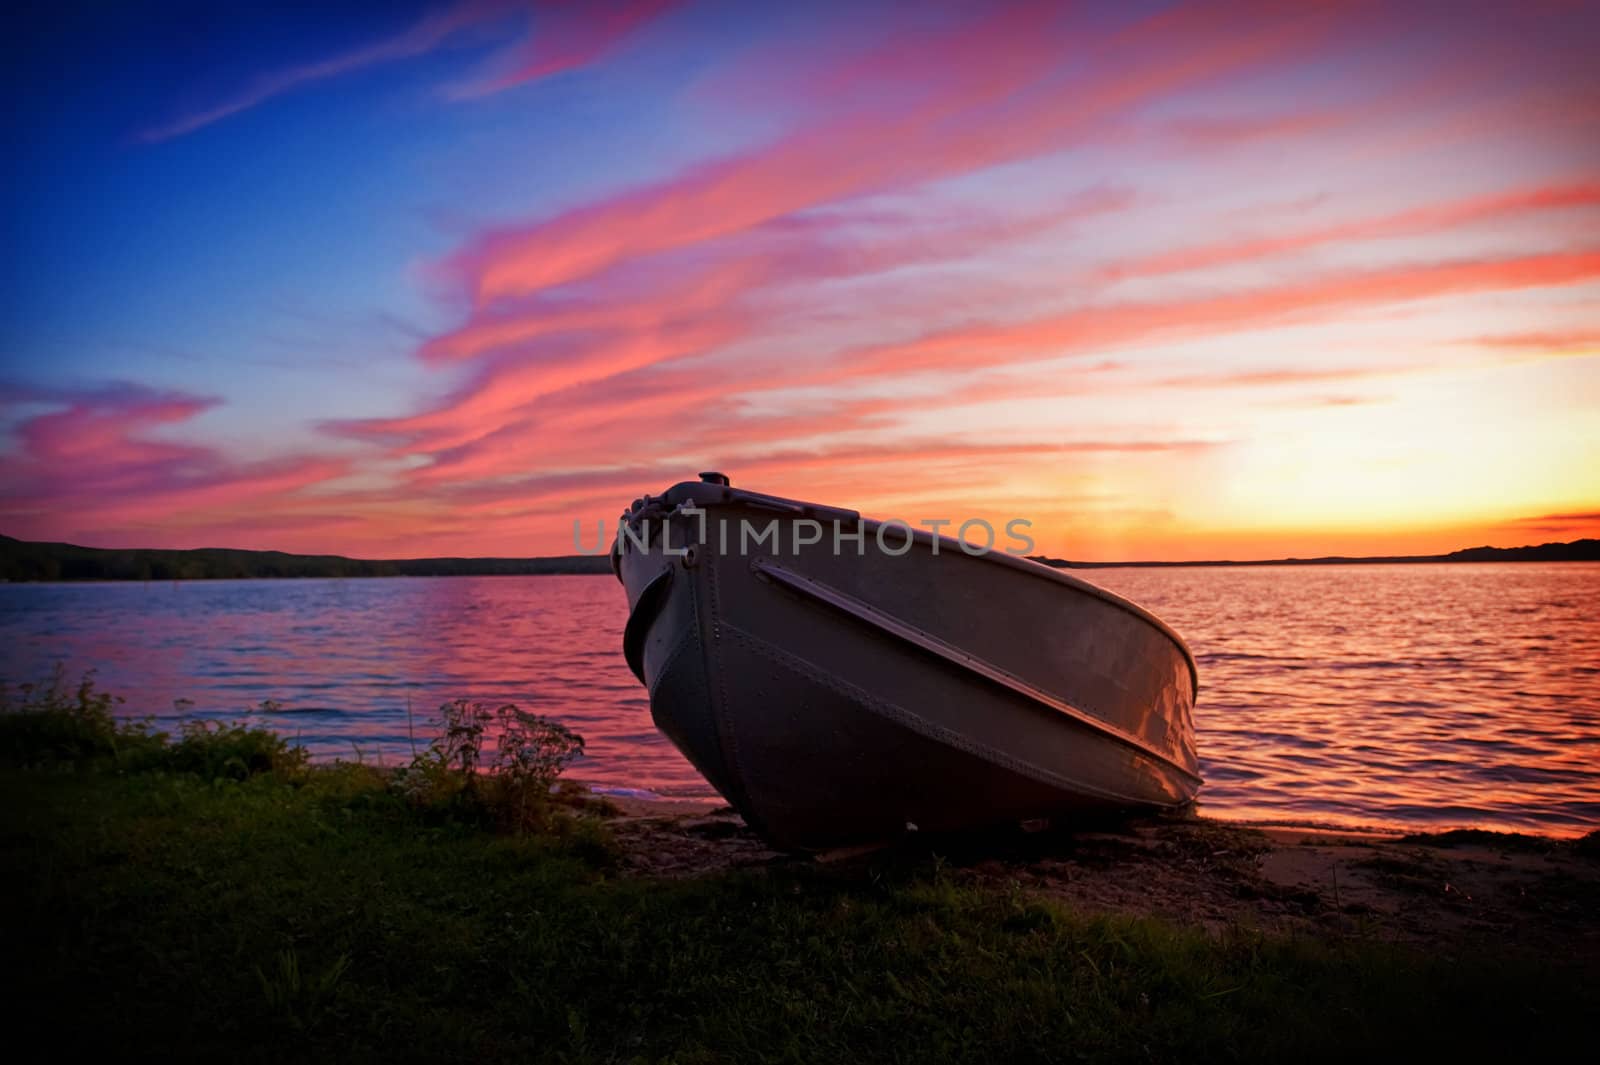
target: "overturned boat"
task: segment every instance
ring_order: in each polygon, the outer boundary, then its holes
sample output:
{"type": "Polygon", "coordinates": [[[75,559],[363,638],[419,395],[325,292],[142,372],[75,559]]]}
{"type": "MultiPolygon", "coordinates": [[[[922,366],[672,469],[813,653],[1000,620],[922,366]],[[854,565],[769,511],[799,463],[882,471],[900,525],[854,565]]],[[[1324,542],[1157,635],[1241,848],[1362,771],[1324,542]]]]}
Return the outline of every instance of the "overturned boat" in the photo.
{"type": "Polygon", "coordinates": [[[1191,801],[1200,785],[1191,715],[1198,683],[1193,657],[1179,636],[1149,612],[1099,587],[1028,559],[896,522],[865,520],[858,513],[734,488],[719,473],[635,501],[622,519],[610,557],[631,606],[624,637],[625,660],[648,691],[654,722],[758,832],[782,849],[818,850],[885,841],[910,830],[943,831],[1120,808],[1172,808],[1191,801]]]}

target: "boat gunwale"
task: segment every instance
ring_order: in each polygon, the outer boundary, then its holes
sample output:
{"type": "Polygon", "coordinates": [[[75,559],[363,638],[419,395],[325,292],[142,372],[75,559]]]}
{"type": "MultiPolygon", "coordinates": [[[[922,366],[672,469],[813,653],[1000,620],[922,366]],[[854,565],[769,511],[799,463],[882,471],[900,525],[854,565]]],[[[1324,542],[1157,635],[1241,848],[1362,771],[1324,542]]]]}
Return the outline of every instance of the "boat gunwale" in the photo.
{"type": "MultiPolygon", "coordinates": [[[[671,506],[662,516],[681,510],[683,501],[692,502],[696,508],[742,505],[785,512],[796,518],[849,520],[876,534],[878,530],[891,524],[909,537],[908,543],[922,543],[930,547],[937,543],[976,561],[989,561],[1087,593],[1127,612],[1154,627],[1169,639],[1183,655],[1191,678],[1194,699],[1198,699],[1200,687],[1196,659],[1186,641],[1167,623],[1146,608],[1097,584],[1027,557],[989,548],[976,554],[960,539],[913,526],[899,519],[882,520],[866,517],[856,511],[698,481],[683,481],[672,486],[654,501],[671,506]]],[[[624,520],[638,517],[642,514],[624,514],[624,520]]]]}

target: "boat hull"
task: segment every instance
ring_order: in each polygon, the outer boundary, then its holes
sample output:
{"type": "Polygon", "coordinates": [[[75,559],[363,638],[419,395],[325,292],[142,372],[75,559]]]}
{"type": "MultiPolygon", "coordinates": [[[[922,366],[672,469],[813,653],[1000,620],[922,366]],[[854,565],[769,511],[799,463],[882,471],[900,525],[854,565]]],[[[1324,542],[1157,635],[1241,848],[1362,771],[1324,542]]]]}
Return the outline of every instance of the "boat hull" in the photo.
{"type": "Polygon", "coordinates": [[[1191,720],[1196,684],[1192,657],[1174,633],[1138,607],[1089,584],[1035,563],[994,552],[970,554],[958,541],[861,519],[853,513],[689,482],[636,507],[612,557],[631,604],[624,652],[647,689],[655,724],[766,839],[783,849],[818,850],[887,840],[911,830],[942,831],[1111,808],[1180,806],[1192,799],[1199,785],[1191,720]],[[778,536],[751,546],[751,529],[778,536]],[[842,530],[842,551],[833,543],[833,522],[842,530]]]}

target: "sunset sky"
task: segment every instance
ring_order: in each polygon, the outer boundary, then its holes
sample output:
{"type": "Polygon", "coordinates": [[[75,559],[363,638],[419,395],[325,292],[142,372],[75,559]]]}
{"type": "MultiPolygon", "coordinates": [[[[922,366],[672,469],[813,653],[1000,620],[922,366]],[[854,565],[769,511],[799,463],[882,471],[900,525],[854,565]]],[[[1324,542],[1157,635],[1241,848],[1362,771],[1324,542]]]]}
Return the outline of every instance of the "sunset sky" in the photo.
{"type": "Polygon", "coordinates": [[[1260,557],[1433,551],[1600,536],[1600,5],[1590,4],[792,4],[706,3],[528,4],[485,0],[430,6],[87,6],[12,17],[6,53],[5,281],[0,306],[0,534],[104,546],[272,548],[369,556],[570,554],[574,521],[612,520],[633,496],[718,468],[742,486],[908,519],[1029,518],[1041,551],[1080,559],[1260,557]]]}

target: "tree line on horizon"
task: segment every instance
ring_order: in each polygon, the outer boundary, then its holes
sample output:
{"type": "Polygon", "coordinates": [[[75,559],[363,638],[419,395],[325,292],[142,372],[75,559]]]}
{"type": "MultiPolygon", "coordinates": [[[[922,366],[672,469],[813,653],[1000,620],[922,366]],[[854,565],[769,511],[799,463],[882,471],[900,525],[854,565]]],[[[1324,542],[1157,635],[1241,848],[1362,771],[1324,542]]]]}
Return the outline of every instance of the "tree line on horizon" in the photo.
{"type": "Polygon", "coordinates": [[[28,542],[0,535],[0,579],[12,581],[141,580],[157,581],[226,579],[563,574],[610,573],[607,556],[567,556],[536,558],[434,558],[371,560],[332,555],[300,555],[281,552],[215,548],[180,550],[150,549],[98,549],[62,543],[28,542]]]}
{"type": "MultiPolygon", "coordinates": [[[[282,552],[216,548],[178,550],[156,549],[100,549],[60,543],[24,541],[0,535],[0,579],[8,582],[122,580],[170,581],[219,579],[576,574],[610,573],[608,557],[580,555],[519,558],[471,558],[449,557],[381,560],[358,559],[334,555],[301,555],[282,552]]],[[[1440,555],[1197,562],[1080,562],[1039,556],[1034,559],[1057,568],[1105,568],[1115,566],[1170,566],[1435,562],[1600,561],[1600,538],[1513,548],[1475,547],[1440,555]]]]}

